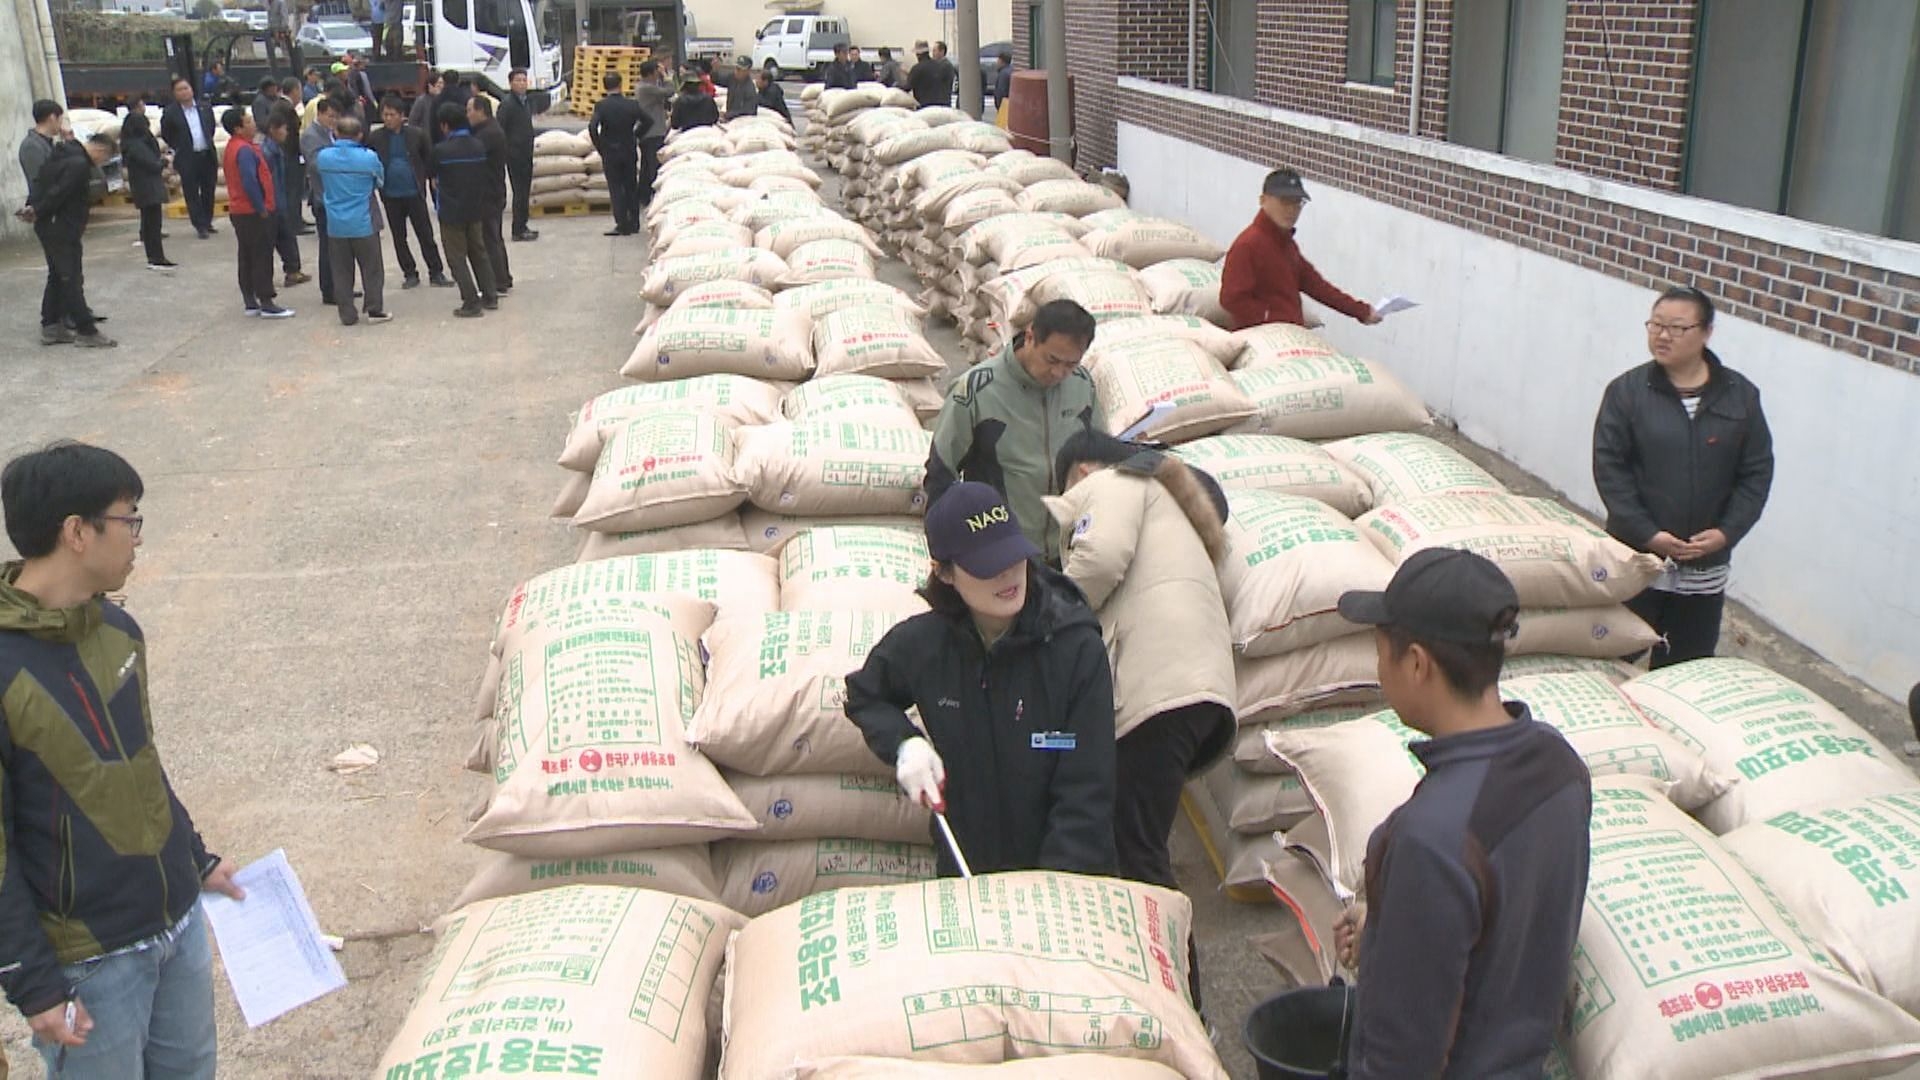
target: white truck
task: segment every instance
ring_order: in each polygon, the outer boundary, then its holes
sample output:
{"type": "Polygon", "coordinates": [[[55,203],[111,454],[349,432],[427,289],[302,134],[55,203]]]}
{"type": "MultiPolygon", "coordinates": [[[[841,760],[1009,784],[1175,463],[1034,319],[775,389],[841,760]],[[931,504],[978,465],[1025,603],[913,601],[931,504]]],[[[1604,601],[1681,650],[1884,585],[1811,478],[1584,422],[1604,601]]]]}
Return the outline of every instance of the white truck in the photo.
{"type": "Polygon", "coordinates": [[[776,79],[788,73],[810,73],[817,77],[822,75],[833,58],[834,46],[851,44],[849,25],[844,17],[818,14],[793,14],[771,19],[755,33],[756,43],[752,56],[754,65],[767,71],[776,79]]]}

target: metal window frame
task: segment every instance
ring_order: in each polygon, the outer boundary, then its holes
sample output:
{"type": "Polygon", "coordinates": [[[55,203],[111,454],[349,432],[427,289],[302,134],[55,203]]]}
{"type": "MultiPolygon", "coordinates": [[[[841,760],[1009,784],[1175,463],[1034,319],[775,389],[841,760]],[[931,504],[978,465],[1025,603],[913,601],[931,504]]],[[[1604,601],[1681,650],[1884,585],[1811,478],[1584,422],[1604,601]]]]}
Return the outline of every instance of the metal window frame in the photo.
{"type": "Polygon", "coordinates": [[[1375,55],[1377,51],[1380,14],[1383,6],[1393,8],[1394,43],[1397,57],[1398,0],[1348,0],[1347,13],[1347,56],[1344,63],[1346,80],[1353,83],[1375,86],[1391,87],[1395,85],[1394,62],[1390,60],[1384,73],[1375,68],[1375,55]],[[1357,31],[1364,31],[1364,47],[1359,50],[1360,56],[1364,58],[1365,72],[1357,71],[1354,62],[1354,43],[1357,31]],[[1366,12],[1365,27],[1357,27],[1356,11],[1363,7],[1366,12]]]}

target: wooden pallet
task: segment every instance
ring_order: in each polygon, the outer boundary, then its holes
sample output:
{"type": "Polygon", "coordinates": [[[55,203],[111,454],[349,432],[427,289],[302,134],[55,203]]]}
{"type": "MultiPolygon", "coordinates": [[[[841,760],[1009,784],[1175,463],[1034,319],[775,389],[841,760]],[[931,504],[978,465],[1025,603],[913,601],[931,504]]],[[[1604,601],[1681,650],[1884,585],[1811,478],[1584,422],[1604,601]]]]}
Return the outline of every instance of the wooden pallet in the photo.
{"type": "Polygon", "coordinates": [[[529,217],[575,217],[611,213],[610,200],[598,199],[554,205],[541,206],[537,205],[529,207],[529,217]]]}
{"type": "MultiPolygon", "coordinates": [[[[190,217],[187,206],[182,199],[166,204],[164,208],[164,215],[171,219],[186,219],[190,217]]],[[[228,213],[229,205],[227,200],[223,195],[216,197],[213,207],[213,217],[217,219],[225,217],[228,213]]]]}

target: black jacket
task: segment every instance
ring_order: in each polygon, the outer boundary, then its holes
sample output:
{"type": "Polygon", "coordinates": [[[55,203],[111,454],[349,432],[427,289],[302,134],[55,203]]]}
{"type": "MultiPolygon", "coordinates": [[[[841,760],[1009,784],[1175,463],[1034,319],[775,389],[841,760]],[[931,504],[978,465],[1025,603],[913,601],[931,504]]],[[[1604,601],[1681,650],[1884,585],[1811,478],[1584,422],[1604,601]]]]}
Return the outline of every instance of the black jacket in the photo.
{"type": "Polygon", "coordinates": [[[428,176],[436,182],[439,218],[443,223],[458,226],[481,221],[493,202],[486,148],[482,140],[465,127],[455,130],[433,148],[429,159],[428,176]]]}
{"type": "Polygon", "coordinates": [[[519,95],[510,92],[501,99],[497,112],[496,120],[507,139],[510,160],[516,164],[530,164],[534,155],[535,132],[531,113],[526,103],[519,95]]]}
{"type": "MultiPolygon", "coordinates": [[[[869,655],[862,669],[848,676],[846,711],[876,755],[892,767],[902,741],[920,734],[905,713],[914,706],[946,768],[947,817],[975,874],[1033,868],[1108,875],[1114,873],[1115,748],[1111,674],[1098,620],[1070,578],[1032,563],[1027,604],[1008,633],[987,650],[966,610],[925,612],[894,626],[869,655]]],[[[933,838],[941,874],[954,875],[958,869],[942,840],[933,838]]]]}
{"type": "Polygon", "coordinates": [[[602,158],[638,159],[638,142],[646,137],[652,128],[652,121],[642,106],[634,99],[618,93],[611,93],[595,105],[588,127],[589,137],[602,158]]]}
{"type": "Polygon", "coordinates": [[[1727,367],[1709,350],[1706,355],[1710,374],[1696,417],[1691,419],[1664,370],[1652,360],[1617,377],[1605,390],[1593,435],[1593,468],[1596,485],[1607,510],[1607,532],[1643,551],[1661,530],[1685,540],[1707,529],[1719,528],[1727,535],[1728,547],[1691,564],[1704,567],[1725,564],[1734,548],[1761,518],[1774,473],[1771,436],[1757,387],[1739,373],[1727,367]]]}
{"type": "Polygon", "coordinates": [[[507,139],[497,120],[482,123],[473,128],[473,133],[485,147],[489,198],[494,205],[504,209],[508,196],[508,184],[507,171],[509,152],[507,139]]]}
{"type": "Polygon", "coordinates": [[[836,60],[828,63],[823,71],[823,89],[855,89],[857,84],[852,67],[848,62],[836,60]]]}
{"type": "Polygon", "coordinates": [[[865,60],[850,62],[849,69],[856,84],[875,81],[875,71],[873,65],[865,60]]]}
{"type": "Polygon", "coordinates": [[[69,140],[58,144],[41,170],[32,196],[26,204],[34,210],[36,222],[75,235],[84,231],[90,216],[90,189],[94,164],[81,142],[69,140]]]}
{"type": "MultiPolygon", "coordinates": [[[[175,153],[177,158],[184,158],[194,153],[192,133],[183,108],[177,101],[163,109],[160,127],[160,137],[175,153]]],[[[197,99],[195,103],[200,115],[204,136],[208,144],[205,153],[213,154],[218,129],[212,108],[197,99]]]]}
{"type": "Polygon", "coordinates": [[[957,71],[949,60],[934,59],[929,56],[917,62],[909,74],[909,90],[920,107],[937,106],[948,106],[951,102],[957,71]]]}
{"type": "Polygon", "coordinates": [[[125,134],[124,128],[120,150],[127,179],[130,199],[138,207],[159,206],[167,202],[167,190],[163,175],[164,162],[160,145],[149,131],[142,131],[138,136],[125,134]]]}
{"type": "Polygon", "coordinates": [[[78,963],[164,932],[191,911],[200,896],[202,878],[215,864],[167,779],[153,738],[145,637],[135,620],[117,606],[96,598],[74,608],[50,609],[15,587],[21,563],[0,566],[0,789],[0,819],[0,989],[28,1016],[67,1001],[72,986],[59,965],[78,963]]]}
{"type": "Polygon", "coordinates": [[[730,120],[741,117],[756,115],[761,100],[753,79],[749,77],[744,79],[736,78],[728,85],[728,98],[725,117],[730,120]]]}
{"type": "MultiPolygon", "coordinates": [[[[433,149],[431,139],[424,130],[407,123],[398,132],[403,141],[403,145],[421,193],[426,193],[426,180],[429,175],[429,159],[433,149]]],[[[392,141],[396,134],[395,130],[382,125],[368,134],[366,138],[366,145],[378,155],[384,165],[389,159],[392,141]]]]}
{"type": "Polygon", "coordinates": [[[778,83],[769,81],[766,87],[758,93],[758,105],[776,112],[791,123],[792,117],[786,102],[784,91],[778,83]]]}
{"type": "Polygon", "coordinates": [[[674,99],[671,109],[670,126],[673,131],[689,130],[696,127],[717,125],[719,121],[719,111],[714,99],[699,91],[681,93],[674,99]]]}

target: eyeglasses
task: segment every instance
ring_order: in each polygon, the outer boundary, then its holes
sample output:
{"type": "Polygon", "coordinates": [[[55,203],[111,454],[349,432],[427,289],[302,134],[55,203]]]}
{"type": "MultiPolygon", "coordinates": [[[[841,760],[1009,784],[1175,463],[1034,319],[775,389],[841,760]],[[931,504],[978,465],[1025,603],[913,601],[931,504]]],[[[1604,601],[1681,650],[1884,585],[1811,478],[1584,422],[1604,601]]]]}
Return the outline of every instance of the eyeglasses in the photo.
{"type": "Polygon", "coordinates": [[[115,521],[127,524],[134,539],[138,539],[141,535],[144,523],[144,517],[139,515],[114,515],[106,514],[99,518],[104,521],[115,521]]]}
{"type": "Polygon", "coordinates": [[[1698,328],[1702,324],[1665,324],[1651,319],[1644,324],[1649,334],[1664,337],[1677,337],[1698,328]]]}

